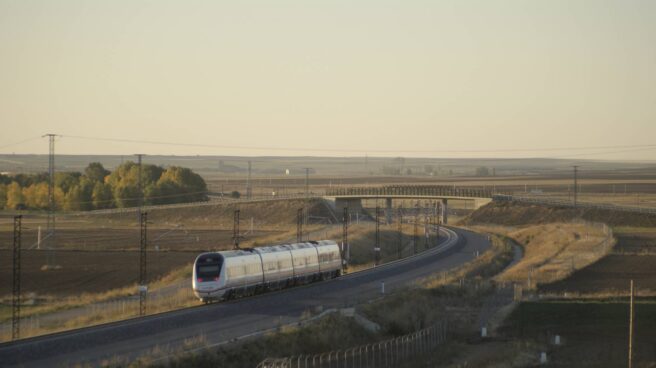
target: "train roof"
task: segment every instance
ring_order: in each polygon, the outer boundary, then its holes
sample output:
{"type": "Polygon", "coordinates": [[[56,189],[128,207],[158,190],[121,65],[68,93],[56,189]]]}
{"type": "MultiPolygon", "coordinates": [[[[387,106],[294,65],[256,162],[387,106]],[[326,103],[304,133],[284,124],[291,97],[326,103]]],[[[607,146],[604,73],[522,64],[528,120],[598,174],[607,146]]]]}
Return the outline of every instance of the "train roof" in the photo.
{"type": "Polygon", "coordinates": [[[299,243],[276,245],[267,246],[252,248],[233,250],[229,250],[216,252],[227,258],[232,257],[244,256],[268,253],[285,252],[294,249],[300,249],[321,247],[328,246],[337,245],[336,241],[328,240],[320,240],[318,241],[311,241],[299,243]]]}
{"type": "Polygon", "coordinates": [[[234,250],[222,251],[218,252],[219,253],[224,257],[226,258],[244,256],[252,255],[256,255],[257,254],[252,251],[252,249],[242,249],[238,250],[234,250]]]}

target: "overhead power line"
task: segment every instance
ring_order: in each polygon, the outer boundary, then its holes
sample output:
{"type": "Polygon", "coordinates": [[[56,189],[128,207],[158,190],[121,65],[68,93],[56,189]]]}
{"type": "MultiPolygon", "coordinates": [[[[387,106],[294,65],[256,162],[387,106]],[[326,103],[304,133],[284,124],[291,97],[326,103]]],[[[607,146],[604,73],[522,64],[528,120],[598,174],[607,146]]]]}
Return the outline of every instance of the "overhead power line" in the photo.
{"type": "Polygon", "coordinates": [[[18,145],[32,141],[42,138],[41,136],[35,136],[37,137],[33,137],[29,138],[16,142],[3,145],[0,146],[0,149],[3,149],[9,147],[18,145]]]}
{"type": "Polygon", "coordinates": [[[656,144],[630,145],[590,146],[564,147],[528,148],[500,149],[474,149],[452,150],[404,150],[382,149],[345,149],[333,148],[299,147],[249,146],[174,142],[145,140],[115,138],[107,137],[93,137],[87,136],[65,135],[64,137],[77,139],[128,143],[172,146],[225,149],[251,150],[266,151],[314,152],[358,153],[367,153],[498,153],[547,152],[570,151],[580,151],[604,149],[656,149],[656,144]]]}

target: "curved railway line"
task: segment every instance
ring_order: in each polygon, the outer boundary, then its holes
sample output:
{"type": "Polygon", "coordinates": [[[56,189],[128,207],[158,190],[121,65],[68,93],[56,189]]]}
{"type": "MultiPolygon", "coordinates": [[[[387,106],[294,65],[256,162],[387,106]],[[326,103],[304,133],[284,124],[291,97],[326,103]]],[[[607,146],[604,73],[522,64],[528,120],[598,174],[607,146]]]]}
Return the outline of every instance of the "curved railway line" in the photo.
{"type": "Polygon", "coordinates": [[[191,339],[202,336],[207,346],[214,346],[286,324],[299,321],[302,314],[309,310],[336,308],[357,304],[380,296],[380,284],[385,281],[385,291],[392,291],[411,286],[414,281],[436,272],[452,269],[473,259],[477,253],[487,250],[490,246],[486,236],[456,228],[441,228],[442,239],[439,245],[411,257],[388,263],[372,269],[349,274],[332,280],[217,304],[205,305],[139,318],[0,344],[0,360],[2,366],[39,367],[52,367],[78,364],[94,366],[117,358],[133,360],[156,349],[162,350],[175,349],[182,346],[191,339]]]}

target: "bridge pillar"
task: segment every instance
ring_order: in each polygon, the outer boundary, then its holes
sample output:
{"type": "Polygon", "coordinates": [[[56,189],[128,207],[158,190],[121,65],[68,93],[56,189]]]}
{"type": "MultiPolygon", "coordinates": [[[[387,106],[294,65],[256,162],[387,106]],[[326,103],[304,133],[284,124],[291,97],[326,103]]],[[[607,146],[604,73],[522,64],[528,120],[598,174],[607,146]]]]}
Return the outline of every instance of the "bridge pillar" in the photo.
{"type": "Polygon", "coordinates": [[[446,199],[442,199],[441,204],[441,223],[445,225],[449,222],[447,222],[448,216],[448,200],[446,199]]]}
{"type": "Polygon", "coordinates": [[[346,199],[336,198],[335,201],[335,207],[336,209],[340,209],[346,207],[348,207],[348,213],[351,214],[358,213],[362,213],[362,203],[361,199],[346,199]]]}
{"type": "Polygon", "coordinates": [[[392,198],[386,198],[386,222],[388,225],[392,223],[393,208],[392,207],[392,198]]]}

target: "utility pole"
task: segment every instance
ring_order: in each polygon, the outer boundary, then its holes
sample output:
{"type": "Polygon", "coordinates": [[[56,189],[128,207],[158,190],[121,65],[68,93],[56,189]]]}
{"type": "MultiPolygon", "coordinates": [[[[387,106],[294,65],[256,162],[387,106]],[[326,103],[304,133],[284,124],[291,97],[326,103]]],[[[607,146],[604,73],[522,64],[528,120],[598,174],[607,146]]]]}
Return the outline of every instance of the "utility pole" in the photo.
{"type": "Polygon", "coordinates": [[[413,245],[413,253],[415,254],[417,253],[418,233],[418,228],[419,210],[419,206],[420,205],[416,204],[416,211],[414,221],[413,245]]]}
{"type": "Polygon", "coordinates": [[[141,216],[141,214],[143,203],[142,177],[142,158],[145,154],[135,154],[136,157],[137,155],[138,175],[137,189],[138,195],[138,201],[137,205],[138,209],[138,216],[141,216]]]}
{"type": "Polygon", "coordinates": [[[13,290],[12,309],[12,340],[18,340],[20,337],[20,317],[21,295],[21,249],[22,215],[14,216],[13,241],[13,285],[12,292],[13,290]]]}
{"type": "Polygon", "coordinates": [[[300,243],[303,241],[303,226],[304,208],[299,208],[297,211],[297,242],[300,243]]]}
{"type": "Polygon", "coordinates": [[[579,166],[578,165],[574,165],[573,167],[572,165],[574,172],[573,170],[574,178],[574,207],[577,207],[578,191],[578,170],[579,166]]]}
{"type": "Polygon", "coordinates": [[[48,137],[49,141],[49,159],[48,172],[49,176],[48,185],[48,206],[46,238],[46,248],[48,249],[47,262],[47,267],[50,268],[54,267],[54,263],[56,242],[56,219],[55,214],[56,206],[54,193],[55,181],[55,137],[58,135],[52,134],[47,134],[42,137],[48,137]]]}
{"type": "Polygon", "coordinates": [[[146,307],[147,285],[147,254],[146,250],[147,244],[147,212],[142,212],[144,213],[140,213],[140,275],[139,282],[140,310],[139,315],[142,316],[146,315],[146,307]]]}
{"type": "Polygon", "coordinates": [[[342,264],[344,269],[348,268],[348,231],[348,207],[344,207],[343,212],[343,227],[342,252],[341,257],[342,255],[342,264]]]}
{"type": "Polygon", "coordinates": [[[628,358],[628,368],[632,368],[633,364],[633,349],[634,327],[634,282],[632,279],[630,282],[630,307],[629,330],[629,335],[628,358]]]}
{"type": "Polygon", "coordinates": [[[398,248],[397,246],[398,258],[400,259],[402,258],[403,240],[403,221],[402,208],[403,207],[399,206],[398,211],[398,248]]]}
{"type": "Polygon", "coordinates": [[[440,227],[439,225],[438,206],[438,202],[435,202],[435,213],[433,219],[434,228],[435,234],[435,245],[436,247],[439,243],[439,231],[440,227]]]}
{"type": "Polygon", "coordinates": [[[240,239],[241,238],[240,231],[240,209],[236,209],[234,212],[233,219],[233,248],[235,249],[239,249],[240,239]]]}
{"type": "Polygon", "coordinates": [[[424,216],[424,220],[425,226],[424,224],[425,234],[425,239],[424,246],[425,244],[425,249],[427,249],[429,248],[430,236],[430,230],[431,218],[430,216],[426,216],[425,218],[424,216]]]}
{"type": "Polygon", "coordinates": [[[305,195],[306,199],[309,199],[309,173],[311,168],[304,168],[305,172],[305,195]]]}
{"type": "Polygon", "coordinates": [[[250,199],[252,196],[252,185],[251,178],[252,164],[250,160],[248,162],[248,173],[246,189],[246,195],[247,199],[250,199]]]}
{"type": "Polygon", "coordinates": [[[374,249],[375,255],[375,261],[374,266],[378,266],[380,263],[380,226],[379,215],[380,209],[377,205],[376,210],[376,222],[375,241],[375,245],[374,249]]]}

